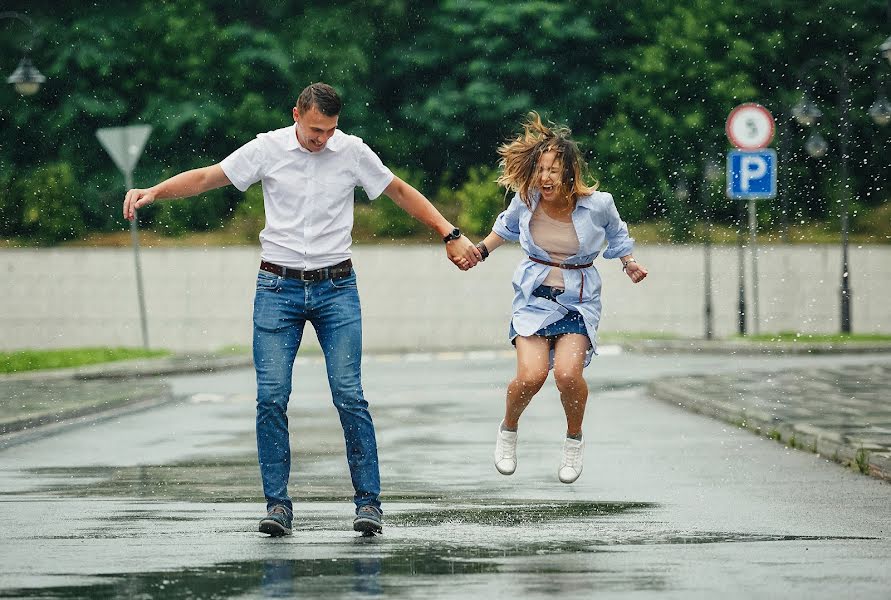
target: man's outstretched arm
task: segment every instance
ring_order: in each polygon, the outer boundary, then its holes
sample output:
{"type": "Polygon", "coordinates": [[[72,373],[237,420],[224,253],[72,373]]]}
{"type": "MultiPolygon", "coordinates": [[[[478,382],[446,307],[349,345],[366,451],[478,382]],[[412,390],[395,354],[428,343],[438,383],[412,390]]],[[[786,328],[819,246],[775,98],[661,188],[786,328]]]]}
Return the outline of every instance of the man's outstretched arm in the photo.
{"type": "Polygon", "coordinates": [[[228,178],[219,164],[206,167],[187,171],[174,176],[150,188],[144,189],[135,188],[128,191],[123,204],[123,217],[129,220],[135,219],[135,211],[152,203],[156,200],[166,199],[183,198],[200,194],[232,183],[228,178]]]}
{"type": "MultiPolygon", "coordinates": [[[[385,189],[383,193],[393,200],[396,204],[414,218],[434,230],[443,238],[455,228],[430,202],[424,195],[395,175],[392,181],[385,189]]],[[[446,243],[446,249],[449,259],[462,270],[466,270],[476,265],[482,259],[479,251],[467,237],[462,235],[461,237],[446,243]]]]}

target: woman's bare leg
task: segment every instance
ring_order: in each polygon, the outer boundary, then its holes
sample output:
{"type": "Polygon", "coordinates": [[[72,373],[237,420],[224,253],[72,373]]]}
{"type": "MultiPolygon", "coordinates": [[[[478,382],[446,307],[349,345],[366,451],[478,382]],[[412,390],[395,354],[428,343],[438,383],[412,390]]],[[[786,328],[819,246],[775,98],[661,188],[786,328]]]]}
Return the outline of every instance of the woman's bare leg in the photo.
{"type": "Polygon", "coordinates": [[[519,418],[534,396],[541,388],[548,374],[550,342],[546,338],[539,336],[516,336],[517,373],[515,378],[508,384],[504,424],[507,429],[517,430],[519,418]]]}
{"type": "Polygon", "coordinates": [[[588,393],[588,387],[583,375],[585,357],[590,345],[589,337],[581,334],[566,334],[557,338],[555,349],[554,375],[566,416],[568,437],[577,437],[581,435],[584,415],[588,393]]]}

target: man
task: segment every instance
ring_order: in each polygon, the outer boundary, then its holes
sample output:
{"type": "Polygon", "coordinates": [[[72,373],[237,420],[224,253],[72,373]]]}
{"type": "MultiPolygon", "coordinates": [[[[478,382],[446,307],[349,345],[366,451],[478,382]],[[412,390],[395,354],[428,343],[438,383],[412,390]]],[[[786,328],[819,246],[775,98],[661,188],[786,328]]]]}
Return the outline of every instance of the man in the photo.
{"type": "Polygon", "coordinates": [[[292,114],[295,125],[261,134],[216,165],[184,172],[147,189],[131,189],[126,195],[123,207],[124,218],[134,220],[137,210],[157,200],[188,197],[230,184],[245,192],[252,183],[262,182],[267,227],[259,234],[262,248],[253,313],[253,354],[257,380],[257,441],[259,462],[268,514],[260,521],[259,530],[274,537],[292,533],[293,505],[287,492],[290,464],[287,406],[291,390],[293,364],[307,320],[313,325],[324,352],[330,389],[343,428],[348,463],[355,492],[356,515],[353,529],[367,535],[382,532],[378,458],[374,427],[361,386],[361,323],[359,298],[350,256],[354,188],[361,185],[372,200],[383,192],[411,216],[440,233],[450,260],[464,271],[474,266],[482,258],[475,246],[447,221],[422,194],[393,174],[361,139],[337,130],[342,103],[333,87],[317,82],[302,90],[292,114]]]}

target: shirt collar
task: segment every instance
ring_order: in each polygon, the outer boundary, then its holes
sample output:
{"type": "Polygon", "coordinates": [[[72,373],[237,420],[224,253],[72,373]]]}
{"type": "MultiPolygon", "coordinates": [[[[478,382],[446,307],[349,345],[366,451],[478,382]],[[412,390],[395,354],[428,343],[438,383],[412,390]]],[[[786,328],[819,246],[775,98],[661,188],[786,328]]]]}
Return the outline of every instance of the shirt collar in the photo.
{"type": "Polygon", "coordinates": [[[593,199],[593,194],[588,194],[590,195],[582,196],[577,199],[576,206],[581,206],[590,210],[594,210],[595,207],[593,199]]]}
{"type": "MultiPolygon", "coordinates": [[[[323,150],[330,150],[336,152],[343,148],[343,144],[345,136],[338,128],[326,144],[323,150]]],[[[303,147],[298,140],[296,132],[296,123],[291,129],[291,134],[288,139],[287,146],[287,150],[298,150],[306,153],[310,153],[310,151],[303,147]]]]}
{"type": "MultiPolygon", "coordinates": [[[[596,209],[593,200],[593,193],[588,195],[579,197],[576,202],[576,208],[581,207],[591,210],[596,209]]],[[[534,212],[541,198],[540,190],[536,189],[530,194],[530,201],[531,205],[530,212],[534,212]]]]}

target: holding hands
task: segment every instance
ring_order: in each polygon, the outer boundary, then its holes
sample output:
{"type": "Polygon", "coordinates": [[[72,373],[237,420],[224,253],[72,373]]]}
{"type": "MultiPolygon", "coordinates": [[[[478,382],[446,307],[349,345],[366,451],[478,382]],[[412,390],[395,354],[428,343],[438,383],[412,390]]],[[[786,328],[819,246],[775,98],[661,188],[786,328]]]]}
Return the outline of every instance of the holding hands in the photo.
{"type": "Polygon", "coordinates": [[[461,236],[446,242],[446,249],[449,260],[453,262],[460,270],[466,271],[478,264],[482,260],[482,256],[479,250],[467,237],[460,235],[461,236]]]}

